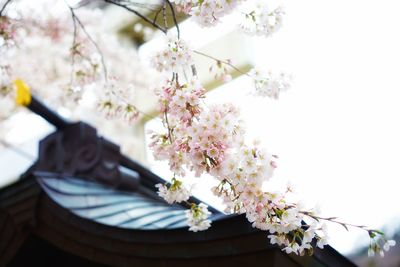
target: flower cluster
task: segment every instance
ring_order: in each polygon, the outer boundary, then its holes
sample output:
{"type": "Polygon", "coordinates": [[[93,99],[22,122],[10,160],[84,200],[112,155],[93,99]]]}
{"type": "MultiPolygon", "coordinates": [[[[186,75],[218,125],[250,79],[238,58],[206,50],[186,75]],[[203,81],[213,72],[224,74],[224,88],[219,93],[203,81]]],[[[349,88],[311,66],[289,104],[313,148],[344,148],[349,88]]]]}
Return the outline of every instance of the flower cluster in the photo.
{"type": "Polygon", "coordinates": [[[0,121],[3,119],[7,118],[12,112],[15,108],[14,98],[13,93],[12,85],[11,84],[10,77],[8,69],[8,66],[0,64],[0,121]]]}
{"type": "Polygon", "coordinates": [[[176,6],[178,11],[183,12],[192,16],[196,22],[203,26],[210,26],[214,25],[218,23],[222,17],[232,12],[238,5],[245,0],[182,0],[173,0],[176,6]]]}
{"type": "Polygon", "coordinates": [[[253,79],[255,90],[254,95],[262,97],[267,97],[275,99],[278,99],[280,93],[288,90],[291,86],[291,80],[292,80],[291,76],[284,73],[280,73],[279,75],[275,75],[271,72],[265,73],[255,68],[248,73],[253,79]]]}
{"type": "Polygon", "coordinates": [[[323,248],[327,243],[328,238],[325,224],[313,219],[312,224],[306,224],[304,220],[309,219],[306,215],[310,215],[310,212],[303,212],[300,205],[291,203],[286,203],[285,196],[278,193],[265,193],[259,198],[261,201],[256,200],[255,209],[247,212],[246,214],[249,221],[253,221],[253,226],[271,233],[268,236],[273,244],[275,243],[283,247],[283,250],[288,253],[294,253],[299,255],[312,254],[313,249],[311,243],[315,238],[318,247],[323,248]]]}
{"type": "Polygon", "coordinates": [[[183,166],[186,164],[189,153],[188,140],[184,133],[192,128],[193,120],[199,114],[201,110],[199,105],[200,99],[204,97],[204,89],[195,78],[190,83],[180,84],[176,81],[171,81],[167,80],[160,88],[156,90],[156,94],[159,100],[159,109],[162,113],[164,122],[167,126],[168,132],[165,134],[152,133],[151,139],[152,141],[149,146],[153,151],[156,159],[169,161],[170,169],[177,174],[183,176],[184,174],[183,166]]]}
{"type": "Polygon", "coordinates": [[[279,7],[273,10],[268,9],[265,1],[257,0],[250,1],[240,0],[204,0],[200,1],[196,0],[173,0],[179,12],[185,13],[191,16],[193,20],[202,26],[213,26],[220,22],[221,18],[229,14],[240,6],[241,7],[238,13],[243,16],[243,20],[239,26],[244,32],[251,35],[268,36],[277,31],[281,26],[284,13],[281,7],[279,7]],[[241,4],[245,2],[249,2],[244,5],[241,4]]]}
{"type": "Polygon", "coordinates": [[[13,24],[11,20],[9,17],[5,16],[0,16],[0,47],[5,46],[11,45],[13,44],[16,33],[16,26],[14,22],[13,24]]]}
{"type": "MultiPolygon", "coordinates": [[[[135,50],[120,43],[116,35],[105,32],[102,22],[103,10],[82,8],[73,10],[81,23],[75,22],[75,27],[67,4],[63,1],[49,1],[41,0],[35,1],[21,0],[10,3],[0,18],[0,122],[7,120],[14,113],[24,111],[15,107],[13,92],[12,81],[21,77],[31,87],[32,93],[56,110],[60,108],[67,109],[72,119],[77,119],[89,121],[97,127],[100,132],[120,144],[123,151],[135,155],[138,145],[132,136],[131,126],[138,118],[137,99],[133,93],[148,87],[150,82],[149,76],[150,71],[141,64],[135,50]],[[107,98],[111,99],[112,110],[107,103],[107,98]],[[107,115],[113,115],[111,121],[107,115]]],[[[153,79],[157,78],[151,70],[153,79]]]]}
{"type": "Polygon", "coordinates": [[[170,169],[175,173],[182,176],[185,174],[184,167],[195,172],[196,177],[205,172],[214,172],[224,160],[228,150],[236,148],[242,140],[242,137],[238,119],[238,110],[232,105],[212,106],[206,109],[200,106],[200,100],[204,95],[204,89],[198,85],[198,81],[190,84],[181,84],[169,81],[157,93],[159,97],[160,109],[163,113],[163,119],[169,131],[165,134],[159,134],[153,133],[151,137],[152,141],[150,147],[153,151],[154,156],[158,159],[169,159],[170,169]]]}
{"type": "Polygon", "coordinates": [[[231,64],[231,60],[229,59],[225,61],[223,61],[217,60],[215,64],[210,66],[209,71],[210,73],[214,73],[214,78],[215,80],[219,80],[223,82],[228,82],[232,80],[232,76],[229,73],[228,64],[231,64]]]}
{"type": "Polygon", "coordinates": [[[193,63],[192,56],[187,44],[182,40],[178,38],[173,34],[169,34],[167,37],[167,44],[166,48],[161,51],[157,52],[152,59],[152,64],[155,69],[161,72],[165,71],[169,71],[176,72],[180,71],[184,68],[190,67],[193,63]]]}
{"type": "Polygon", "coordinates": [[[220,184],[213,191],[217,196],[222,196],[227,206],[226,212],[233,212],[233,213],[246,210],[247,205],[254,205],[254,198],[259,197],[263,194],[261,189],[264,182],[268,181],[272,177],[274,169],[276,168],[275,160],[277,156],[272,155],[261,148],[256,146],[252,147],[249,147],[240,142],[236,148],[230,151],[230,153],[219,167],[217,172],[214,173],[217,179],[220,180],[220,184]]]}
{"type": "Polygon", "coordinates": [[[264,1],[259,1],[254,5],[246,12],[244,12],[244,16],[243,20],[240,24],[240,28],[246,33],[250,35],[264,36],[268,36],[279,30],[281,26],[284,13],[282,8],[280,7],[270,11],[264,1]]]}
{"type": "Polygon", "coordinates": [[[211,220],[207,219],[211,214],[212,213],[207,210],[208,206],[203,203],[198,204],[200,205],[192,204],[190,210],[186,210],[187,223],[190,227],[189,230],[194,232],[201,231],[208,229],[211,225],[211,220]]]}
{"type": "Polygon", "coordinates": [[[84,87],[85,85],[93,83],[97,80],[101,79],[102,71],[101,55],[96,51],[86,51],[85,44],[83,43],[75,43],[71,49],[71,56],[74,61],[72,73],[72,81],[76,86],[80,86],[84,87]]]}
{"type": "Polygon", "coordinates": [[[9,17],[2,15],[0,18],[0,54],[1,58],[0,67],[0,121],[5,119],[9,117],[9,116],[16,107],[13,98],[13,90],[10,77],[12,72],[10,65],[8,61],[10,56],[8,53],[8,50],[15,45],[15,41],[17,32],[17,27],[16,22],[9,17]]]}
{"type": "Polygon", "coordinates": [[[129,100],[133,100],[133,95],[128,93],[134,90],[120,90],[116,85],[115,81],[109,81],[108,87],[102,90],[98,93],[97,106],[98,110],[109,120],[117,118],[121,119],[129,124],[133,124],[138,120],[140,113],[136,106],[130,103],[129,100]]]}
{"type": "Polygon", "coordinates": [[[276,156],[269,154],[264,150],[256,146],[253,147],[243,146],[240,150],[232,151],[228,158],[220,166],[218,173],[215,173],[215,177],[221,181],[220,184],[212,189],[215,195],[222,197],[227,208],[224,212],[233,213],[245,213],[248,220],[252,223],[253,227],[270,232],[271,243],[276,243],[284,247],[284,251],[288,253],[292,252],[301,255],[305,253],[312,254],[312,249],[311,242],[316,238],[318,246],[322,248],[326,243],[327,237],[325,227],[315,219],[315,211],[302,211],[300,203],[286,203],[287,196],[278,192],[266,192],[262,190],[262,185],[271,178],[276,167],[276,156]],[[307,216],[314,222],[305,225],[304,221],[307,216]]]}
{"type": "Polygon", "coordinates": [[[184,135],[180,135],[181,140],[187,140],[187,151],[189,162],[188,167],[194,171],[196,176],[199,176],[203,173],[213,173],[218,171],[221,165],[225,160],[229,151],[237,147],[242,140],[241,132],[237,115],[238,111],[233,105],[225,104],[227,105],[216,106],[212,106],[201,114],[195,122],[189,127],[185,131],[181,130],[184,135]]]}
{"type": "Polygon", "coordinates": [[[204,98],[205,90],[199,82],[197,78],[193,78],[190,82],[181,84],[177,81],[172,81],[166,80],[160,89],[156,88],[155,92],[158,97],[159,103],[159,111],[163,113],[169,112],[169,114],[171,117],[170,122],[174,124],[180,122],[186,125],[191,124],[193,118],[199,114],[201,110],[199,105],[200,99],[204,98]]]}
{"type": "Polygon", "coordinates": [[[166,202],[170,204],[177,203],[188,200],[190,196],[190,191],[183,186],[182,181],[181,181],[175,178],[173,178],[171,182],[171,185],[168,186],[164,184],[157,184],[156,186],[158,189],[158,195],[163,198],[166,202]]]}
{"type": "Polygon", "coordinates": [[[214,25],[218,23],[222,17],[232,12],[243,0],[206,0],[202,1],[198,1],[198,4],[193,7],[190,11],[190,14],[194,20],[203,26],[210,26],[214,25]]]}
{"type": "Polygon", "coordinates": [[[170,2],[175,4],[176,7],[178,12],[182,12],[188,14],[189,14],[192,8],[192,7],[196,6],[198,1],[194,0],[171,0],[170,2]]]}
{"type": "Polygon", "coordinates": [[[368,250],[368,256],[372,257],[373,256],[377,253],[382,257],[384,257],[384,253],[386,250],[386,252],[390,250],[390,248],[396,245],[396,241],[394,240],[387,240],[383,232],[376,230],[368,230],[368,233],[370,237],[370,244],[368,250]]]}

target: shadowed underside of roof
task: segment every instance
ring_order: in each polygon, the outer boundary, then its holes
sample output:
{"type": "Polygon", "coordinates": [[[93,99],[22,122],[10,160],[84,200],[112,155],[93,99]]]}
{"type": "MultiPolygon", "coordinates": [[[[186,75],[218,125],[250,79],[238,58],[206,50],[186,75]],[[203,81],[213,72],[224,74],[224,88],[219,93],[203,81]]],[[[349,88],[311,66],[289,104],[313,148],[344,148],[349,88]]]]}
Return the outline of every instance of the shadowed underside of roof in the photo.
{"type": "MultiPolygon", "coordinates": [[[[263,266],[354,266],[351,262],[329,247],[323,250],[316,250],[314,257],[300,257],[285,254],[277,247],[269,244],[265,232],[258,231],[251,226],[243,216],[235,216],[215,217],[209,230],[197,233],[188,232],[187,227],[169,226],[163,228],[160,223],[163,219],[154,219],[151,210],[160,207],[160,216],[166,220],[168,216],[162,209],[168,208],[173,212],[183,214],[183,207],[169,206],[139,192],[129,193],[107,188],[93,182],[67,177],[61,179],[54,174],[42,174],[35,177],[29,177],[0,191],[0,266],[94,266],[188,266],[223,266],[227,264],[233,266],[257,264],[263,266]],[[100,219],[115,216],[122,210],[130,211],[131,221],[112,219],[120,223],[113,226],[100,219]],[[141,204],[146,205],[151,204],[150,212],[134,213],[135,207],[139,210],[141,204]],[[58,254],[57,262],[51,261],[52,252],[58,254]],[[117,204],[125,201],[128,207],[117,204]],[[142,214],[146,220],[141,220],[138,214],[142,214]],[[112,211],[104,207],[112,207],[112,211]]],[[[173,215],[178,218],[182,215],[173,215]]]]}

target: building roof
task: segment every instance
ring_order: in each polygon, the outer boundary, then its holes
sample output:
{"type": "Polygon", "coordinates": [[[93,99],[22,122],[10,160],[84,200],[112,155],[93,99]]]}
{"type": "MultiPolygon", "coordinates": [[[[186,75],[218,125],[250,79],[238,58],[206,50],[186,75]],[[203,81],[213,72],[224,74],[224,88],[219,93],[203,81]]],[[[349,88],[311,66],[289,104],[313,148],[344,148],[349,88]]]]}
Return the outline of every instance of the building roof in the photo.
{"type": "Polygon", "coordinates": [[[186,226],[185,208],[177,205],[173,206],[137,191],[128,192],[117,190],[93,181],[89,181],[71,177],[64,177],[56,174],[42,173],[34,176],[50,198],[60,206],[83,218],[103,224],[120,228],[133,229],[172,229],[186,226]]]}

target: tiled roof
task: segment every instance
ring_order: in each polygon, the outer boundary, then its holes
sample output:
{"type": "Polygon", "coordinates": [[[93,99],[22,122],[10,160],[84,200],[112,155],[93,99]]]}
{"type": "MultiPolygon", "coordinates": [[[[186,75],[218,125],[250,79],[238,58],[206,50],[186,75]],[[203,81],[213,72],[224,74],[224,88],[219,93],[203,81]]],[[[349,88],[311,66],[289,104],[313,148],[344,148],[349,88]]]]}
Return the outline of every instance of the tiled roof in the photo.
{"type": "Polygon", "coordinates": [[[94,181],[83,180],[78,178],[66,177],[62,177],[55,175],[42,175],[35,176],[42,187],[51,198],[55,202],[79,216],[100,223],[121,228],[134,229],[166,229],[177,228],[186,226],[185,208],[177,205],[172,206],[162,201],[151,198],[140,192],[127,192],[111,188],[94,181]]]}

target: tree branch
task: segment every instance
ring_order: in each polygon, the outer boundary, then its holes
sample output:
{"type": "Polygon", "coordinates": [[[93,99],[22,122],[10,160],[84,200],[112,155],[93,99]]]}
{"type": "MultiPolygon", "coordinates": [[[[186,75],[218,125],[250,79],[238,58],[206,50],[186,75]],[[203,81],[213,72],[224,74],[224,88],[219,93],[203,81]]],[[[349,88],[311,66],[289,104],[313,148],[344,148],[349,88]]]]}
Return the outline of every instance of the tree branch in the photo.
{"type": "Polygon", "coordinates": [[[248,73],[244,72],[234,65],[228,61],[226,60],[221,60],[209,55],[202,52],[196,50],[192,50],[192,52],[202,56],[206,57],[215,61],[226,65],[230,67],[235,70],[241,74],[245,75],[249,77],[251,77],[248,73]]]}
{"type": "Polygon", "coordinates": [[[21,156],[29,160],[35,160],[36,158],[36,157],[24,151],[16,146],[12,145],[5,141],[0,139],[0,143],[4,146],[10,149],[21,156]]]}
{"type": "Polygon", "coordinates": [[[156,23],[158,16],[163,9],[164,8],[159,8],[161,9],[157,10],[155,15],[153,19],[153,23],[156,23]]]}
{"type": "Polygon", "coordinates": [[[103,0],[104,2],[118,6],[123,8],[133,13],[154,27],[165,33],[167,32],[167,29],[162,27],[156,23],[152,21],[137,11],[129,7],[114,0],[103,0]]]}
{"type": "Polygon", "coordinates": [[[174,11],[174,6],[172,4],[169,0],[165,0],[165,2],[169,5],[171,12],[174,23],[177,30],[177,36],[179,40],[180,38],[180,31],[176,16],[175,9],[174,11]]]}
{"type": "Polygon", "coordinates": [[[75,15],[72,9],[73,8],[70,8],[71,12],[71,14],[73,21],[73,38],[72,47],[73,51],[72,52],[72,56],[71,60],[72,60],[70,83],[72,85],[74,78],[73,80],[74,75],[75,57],[75,51],[77,44],[76,40],[77,36],[77,27],[75,17],[75,15]]]}
{"type": "Polygon", "coordinates": [[[166,12],[166,2],[164,2],[162,7],[163,19],[165,29],[166,29],[168,28],[168,24],[166,12]]]}
{"type": "Polygon", "coordinates": [[[107,69],[105,62],[105,60],[102,52],[98,44],[97,43],[91,36],[87,31],[84,25],[79,18],[75,13],[73,8],[72,7],[68,5],[68,6],[70,10],[74,25],[74,36],[73,45],[76,45],[76,31],[77,29],[76,24],[78,24],[89,40],[95,47],[99,54],[100,55],[103,69],[105,82],[107,82],[108,78],[107,69]]]}
{"type": "Polygon", "coordinates": [[[3,14],[3,13],[7,6],[9,4],[13,1],[11,0],[7,0],[3,6],[0,11],[0,18],[3,14]]]}

